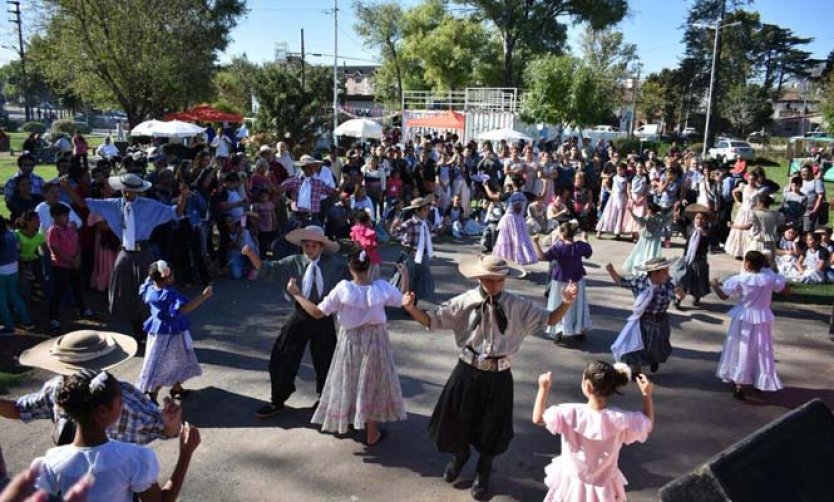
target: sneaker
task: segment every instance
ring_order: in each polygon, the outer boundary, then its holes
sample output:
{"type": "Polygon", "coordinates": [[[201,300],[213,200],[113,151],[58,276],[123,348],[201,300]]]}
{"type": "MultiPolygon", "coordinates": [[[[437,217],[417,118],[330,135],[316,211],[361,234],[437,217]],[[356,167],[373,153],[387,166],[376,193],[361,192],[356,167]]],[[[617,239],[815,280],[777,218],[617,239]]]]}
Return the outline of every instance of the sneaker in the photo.
{"type": "Polygon", "coordinates": [[[91,309],[87,308],[89,309],[85,309],[81,314],[81,318],[89,319],[95,317],[95,312],[91,309]]]}
{"type": "Polygon", "coordinates": [[[257,418],[266,419],[277,415],[281,413],[284,409],[283,403],[278,404],[274,404],[270,403],[257,409],[254,413],[257,418]]]}
{"type": "Polygon", "coordinates": [[[54,319],[49,321],[49,329],[52,330],[56,330],[60,328],[61,326],[60,322],[58,320],[54,320],[54,319]]]}

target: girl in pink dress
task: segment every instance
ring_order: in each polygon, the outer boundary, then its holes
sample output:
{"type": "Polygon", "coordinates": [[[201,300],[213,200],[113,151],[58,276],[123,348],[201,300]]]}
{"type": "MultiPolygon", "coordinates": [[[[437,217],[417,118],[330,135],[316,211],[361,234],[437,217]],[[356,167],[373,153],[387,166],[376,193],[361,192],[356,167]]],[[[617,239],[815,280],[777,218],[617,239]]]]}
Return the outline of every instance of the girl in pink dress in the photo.
{"type": "Polygon", "coordinates": [[[581,384],[582,393],[588,398],[587,403],[568,403],[547,407],[547,401],[552,379],[551,371],[541,375],[538,381],[539,387],[532,418],[535,424],[543,425],[553,434],[561,435],[561,455],[555,458],[545,469],[548,490],[544,502],[618,502],[626,500],[625,486],[628,482],[618,468],[619,451],[624,443],[645,442],[654,425],[654,414],[652,397],[653,385],[643,374],[637,374],[635,380],[643,396],[643,412],[627,411],[607,407],[607,398],[631,380],[631,369],[623,363],[610,364],[602,361],[591,361],[585,368],[581,384]]]}
{"type": "Polygon", "coordinates": [[[529,235],[524,218],[527,198],[522,192],[515,192],[507,201],[507,210],[498,224],[499,233],[492,254],[496,256],[516,263],[523,266],[536,263],[538,258],[529,235]]]}
{"type": "Polygon", "coordinates": [[[625,164],[620,163],[617,167],[616,175],[611,179],[611,193],[597,225],[597,238],[600,238],[602,233],[613,233],[617,239],[630,228],[625,218],[628,213],[627,205],[628,201],[628,190],[629,184],[627,176],[625,164]]]}
{"type": "Polygon", "coordinates": [[[373,223],[369,214],[365,211],[357,211],[354,217],[354,224],[351,230],[350,237],[352,241],[358,245],[361,249],[365,250],[370,260],[370,264],[369,275],[372,281],[379,279],[381,258],[378,249],[378,237],[376,232],[373,227],[373,223]]]}

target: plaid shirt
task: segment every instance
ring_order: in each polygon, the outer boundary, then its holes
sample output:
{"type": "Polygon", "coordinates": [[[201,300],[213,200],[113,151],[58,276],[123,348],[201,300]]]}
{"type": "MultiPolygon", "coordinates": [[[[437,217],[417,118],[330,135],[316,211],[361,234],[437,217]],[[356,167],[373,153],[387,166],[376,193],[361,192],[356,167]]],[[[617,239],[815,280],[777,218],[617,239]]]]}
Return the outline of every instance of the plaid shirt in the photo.
{"type": "MultiPolygon", "coordinates": [[[[675,299],[675,284],[670,277],[665,283],[656,287],[652,300],[644,312],[644,314],[650,314],[654,315],[666,313],[670,304],[675,299]]],[[[620,286],[631,290],[635,298],[644,290],[650,286],[650,282],[648,276],[638,276],[629,278],[621,278],[620,282],[620,286]]]]}
{"type": "MultiPolygon", "coordinates": [[[[319,179],[315,177],[311,177],[311,212],[315,214],[319,212],[321,207],[321,200],[327,198],[333,190],[319,179]]],[[[293,200],[293,208],[297,210],[297,203],[298,193],[305,178],[302,176],[296,176],[288,179],[281,183],[281,186],[290,194],[293,200]]]]}
{"type": "MultiPolygon", "coordinates": [[[[108,437],[112,439],[135,444],[146,444],[156,439],[169,437],[164,432],[165,427],[160,409],[142,393],[132,385],[123,381],[119,381],[122,391],[123,407],[119,420],[106,430],[108,437]]],[[[54,420],[58,417],[66,416],[57,403],[57,395],[62,382],[62,376],[56,376],[45,383],[41,389],[37,392],[20,397],[16,402],[15,407],[23,422],[28,422],[38,419],[50,419],[54,420]]]]}
{"type": "MultiPolygon", "coordinates": [[[[31,193],[40,195],[43,191],[43,187],[45,183],[43,178],[32,173],[29,173],[29,178],[31,182],[31,193]]],[[[4,187],[4,196],[7,201],[13,197],[17,178],[22,174],[18,171],[15,176],[7,180],[4,187]]]]}
{"type": "Polygon", "coordinates": [[[416,251],[419,243],[419,239],[423,220],[415,216],[410,217],[407,221],[395,223],[392,228],[395,228],[395,236],[400,239],[403,246],[411,250],[416,251]]]}

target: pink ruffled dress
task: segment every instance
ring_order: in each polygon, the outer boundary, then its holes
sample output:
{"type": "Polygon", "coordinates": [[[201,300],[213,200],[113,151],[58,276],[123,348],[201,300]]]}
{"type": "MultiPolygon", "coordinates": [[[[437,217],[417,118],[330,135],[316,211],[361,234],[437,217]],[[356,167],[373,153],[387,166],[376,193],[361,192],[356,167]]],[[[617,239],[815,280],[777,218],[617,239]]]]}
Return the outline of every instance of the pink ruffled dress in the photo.
{"type": "Polygon", "coordinates": [[[626,500],[625,486],[627,481],[618,467],[619,452],[623,444],[646,441],[651,428],[651,421],[641,412],[620,410],[615,408],[608,408],[597,411],[582,403],[571,403],[549,407],[544,414],[545,427],[553,434],[561,434],[561,453],[545,469],[545,483],[549,489],[544,502],[617,502],[626,500]]]}

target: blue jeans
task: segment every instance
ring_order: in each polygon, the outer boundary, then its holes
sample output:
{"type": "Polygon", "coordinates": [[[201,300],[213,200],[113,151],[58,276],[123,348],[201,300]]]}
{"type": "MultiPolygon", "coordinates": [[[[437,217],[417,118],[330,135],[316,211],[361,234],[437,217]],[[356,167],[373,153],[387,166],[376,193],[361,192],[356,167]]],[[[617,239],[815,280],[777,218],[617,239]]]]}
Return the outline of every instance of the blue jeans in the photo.
{"type": "Polygon", "coordinates": [[[242,279],[244,272],[244,267],[246,259],[244,255],[237,251],[230,250],[228,253],[227,264],[230,278],[235,279],[242,279]]]}
{"type": "Polygon", "coordinates": [[[19,282],[18,273],[6,275],[0,275],[0,320],[7,329],[13,329],[15,325],[14,318],[9,307],[11,303],[21,323],[28,325],[32,323],[28,310],[19,293],[19,282]]]}

